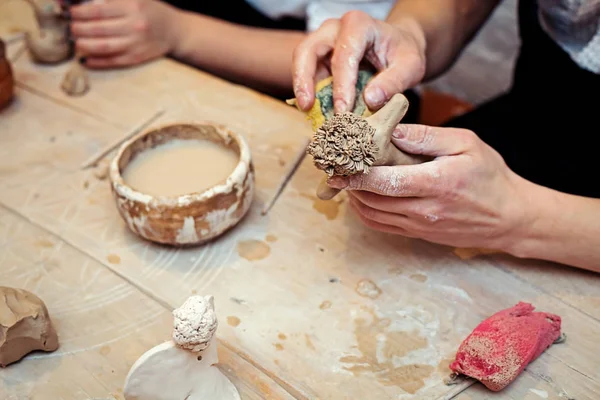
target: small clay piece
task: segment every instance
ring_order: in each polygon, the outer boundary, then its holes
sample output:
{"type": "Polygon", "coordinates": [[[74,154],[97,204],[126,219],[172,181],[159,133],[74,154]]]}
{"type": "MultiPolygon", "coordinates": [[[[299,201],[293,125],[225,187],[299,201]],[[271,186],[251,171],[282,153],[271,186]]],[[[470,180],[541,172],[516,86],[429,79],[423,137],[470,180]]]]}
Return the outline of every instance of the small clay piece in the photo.
{"type": "Polygon", "coordinates": [[[49,315],[47,308],[41,299],[32,293],[25,290],[0,286],[0,367],[4,367],[21,359],[32,351],[40,350],[48,352],[55,351],[58,347],[58,337],[49,315]]]}
{"type": "Polygon", "coordinates": [[[6,47],[4,42],[0,39],[0,110],[1,110],[8,106],[11,102],[13,98],[14,94],[14,78],[12,68],[6,56],[6,47]]]}
{"type": "Polygon", "coordinates": [[[561,334],[561,318],[556,315],[543,312],[534,312],[534,307],[528,303],[519,302],[517,305],[499,312],[480,323],[473,331],[461,344],[454,360],[449,367],[454,373],[465,375],[481,382],[489,389],[496,392],[503,389],[516,379],[529,363],[533,362],[541,353],[554,343],[560,343],[564,338],[561,334]]]}
{"type": "Polygon", "coordinates": [[[227,377],[214,365],[218,363],[217,343],[215,334],[218,324],[212,296],[190,296],[182,306],[174,311],[174,328],[171,341],[163,343],[149,350],[134,363],[126,379],[123,396],[128,400],[240,400],[239,392],[227,377]]]}
{"type": "MultiPolygon", "coordinates": [[[[338,114],[327,120],[317,129],[307,151],[313,158],[316,167],[326,172],[329,178],[335,175],[346,176],[369,172],[369,168],[373,166],[418,164],[426,160],[422,157],[406,154],[396,147],[391,141],[393,131],[404,116],[408,108],[408,101],[404,95],[398,93],[391,98],[389,102],[378,111],[368,117],[364,118],[349,112],[338,114]]],[[[317,191],[317,196],[323,200],[328,200],[334,197],[340,191],[327,186],[327,176],[321,183],[317,191]]]]}
{"type": "Polygon", "coordinates": [[[87,93],[89,89],[89,77],[87,69],[82,65],[80,57],[76,57],[72,62],[72,66],[65,75],[61,84],[61,88],[68,96],[81,96],[87,93]]]}
{"type": "Polygon", "coordinates": [[[26,32],[25,37],[25,43],[34,61],[38,63],[47,64],[55,64],[66,60],[72,56],[73,46],[69,39],[69,28],[68,20],[61,10],[59,2],[55,0],[27,0],[33,9],[38,27],[37,32],[26,32]]]}

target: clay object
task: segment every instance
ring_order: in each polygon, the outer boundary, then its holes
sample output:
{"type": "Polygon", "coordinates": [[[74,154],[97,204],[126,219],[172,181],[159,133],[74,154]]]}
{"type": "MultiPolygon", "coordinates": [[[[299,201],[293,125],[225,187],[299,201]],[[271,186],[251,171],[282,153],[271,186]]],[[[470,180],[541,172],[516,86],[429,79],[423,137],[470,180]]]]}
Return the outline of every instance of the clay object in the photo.
{"type": "Polygon", "coordinates": [[[4,367],[21,359],[30,352],[38,350],[49,352],[55,351],[58,347],[58,337],[49,315],[47,308],[41,299],[32,293],[25,290],[0,286],[0,367],[4,367]]]}
{"type": "Polygon", "coordinates": [[[81,96],[87,93],[90,87],[88,71],[82,64],[79,57],[75,57],[77,58],[72,62],[72,66],[65,75],[61,84],[61,88],[63,92],[70,96],[81,96]]]}
{"type": "Polygon", "coordinates": [[[481,382],[489,389],[493,391],[500,391],[513,382],[529,363],[533,362],[538,356],[550,346],[561,339],[561,318],[556,315],[543,312],[534,312],[534,307],[528,303],[519,302],[517,305],[499,312],[481,322],[461,344],[454,360],[449,368],[456,373],[471,377],[481,382]]]}
{"type": "Polygon", "coordinates": [[[4,42],[0,38],[0,110],[1,110],[8,106],[11,102],[14,96],[14,78],[12,68],[6,56],[6,47],[4,42]]]}
{"type": "Polygon", "coordinates": [[[397,93],[381,109],[368,117],[364,118],[348,112],[335,115],[323,123],[316,131],[306,151],[313,157],[314,166],[328,173],[317,188],[317,196],[323,200],[329,200],[339,193],[338,189],[330,188],[327,184],[327,178],[336,175],[347,176],[369,172],[369,168],[373,166],[382,166],[416,164],[426,161],[424,157],[407,154],[398,149],[391,141],[393,131],[407,112],[409,104],[404,94],[397,93]]]}
{"type": "Polygon", "coordinates": [[[249,146],[243,137],[220,125],[209,122],[172,124],[145,131],[124,143],[111,163],[109,174],[113,196],[120,214],[129,228],[136,234],[147,240],[158,243],[176,246],[200,245],[216,238],[234,227],[247,214],[254,197],[255,174],[249,146]],[[209,140],[232,150],[239,156],[239,160],[233,171],[226,180],[204,191],[178,196],[155,196],[140,192],[127,185],[122,176],[122,172],[138,153],[175,139],[192,140],[209,140]]]}
{"type": "Polygon", "coordinates": [[[38,27],[38,31],[25,33],[25,43],[34,61],[38,63],[47,64],[55,64],[67,60],[72,56],[73,46],[69,39],[69,27],[68,20],[61,11],[59,2],[54,0],[27,0],[33,9],[38,27]]]}
{"type": "Polygon", "coordinates": [[[174,325],[172,340],[161,344],[149,350],[138,359],[131,368],[126,378],[123,397],[127,400],[240,400],[239,392],[231,382],[215,365],[219,362],[217,348],[216,332],[218,323],[214,307],[214,298],[210,296],[192,296],[185,301],[181,307],[173,311],[174,325]]]}

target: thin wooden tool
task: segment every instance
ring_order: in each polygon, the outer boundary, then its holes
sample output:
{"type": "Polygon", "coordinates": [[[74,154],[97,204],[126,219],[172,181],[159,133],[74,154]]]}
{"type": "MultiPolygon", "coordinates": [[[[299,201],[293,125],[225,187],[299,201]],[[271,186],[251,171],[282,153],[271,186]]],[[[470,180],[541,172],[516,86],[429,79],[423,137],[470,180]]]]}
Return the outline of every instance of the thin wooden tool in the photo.
{"type": "Polygon", "coordinates": [[[165,113],[165,110],[160,110],[156,112],[155,111],[154,115],[140,124],[125,136],[121,138],[105,148],[82,164],[80,169],[86,169],[90,167],[94,166],[104,157],[112,151],[118,147],[124,142],[140,132],[165,113]]]}
{"type": "Polygon", "coordinates": [[[453,386],[453,388],[436,400],[450,400],[454,399],[457,395],[461,393],[474,384],[478,382],[478,381],[472,378],[461,375],[456,374],[452,374],[445,382],[447,386],[453,386]]]}
{"type": "Polygon", "coordinates": [[[310,142],[310,138],[306,138],[298,152],[294,158],[293,161],[276,190],[273,196],[263,209],[261,215],[266,215],[273,206],[275,202],[283,191],[289,181],[294,174],[306,155],[306,151],[307,147],[310,142]]]}

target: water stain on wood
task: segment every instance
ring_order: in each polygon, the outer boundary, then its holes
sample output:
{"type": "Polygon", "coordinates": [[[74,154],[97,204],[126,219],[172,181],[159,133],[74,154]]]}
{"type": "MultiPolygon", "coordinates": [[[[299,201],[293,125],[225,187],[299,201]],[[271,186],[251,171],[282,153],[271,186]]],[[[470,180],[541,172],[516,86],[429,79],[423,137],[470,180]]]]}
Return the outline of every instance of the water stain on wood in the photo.
{"type": "Polygon", "coordinates": [[[238,325],[242,322],[241,321],[238,317],[234,316],[228,316],[227,318],[227,322],[230,326],[235,327],[240,326],[238,325]]]}
{"type": "Polygon", "coordinates": [[[279,333],[278,336],[279,339],[282,340],[286,340],[287,338],[287,336],[285,334],[281,333],[279,333]]]}
{"type": "Polygon", "coordinates": [[[305,334],[305,341],[307,348],[309,348],[311,350],[316,351],[316,349],[311,339],[309,334],[305,334]]]}
{"type": "Polygon", "coordinates": [[[324,301],[323,301],[319,307],[322,310],[328,309],[332,306],[332,302],[328,300],[324,301]]]}
{"type": "Polygon", "coordinates": [[[315,196],[311,195],[302,194],[302,196],[309,199],[313,201],[313,209],[322,214],[328,219],[326,220],[332,220],[336,219],[339,213],[340,206],[343,202],[343,200],[338,200],[334,199],[325,201],[320,199],[315,196]]]}
{"type": "Polygon", "coordinates": [[[249,261],[254,261],[261,260],[267,257],[270,253],[270,246],[265,242],[259,240],[255,240],[251,239],[238,242],[237,249],[239,255],[249,261]]]}
{"type": "Polygon", "coordinates": [[[428,347],[428,340],[416,333],[411,333],[404,331],[389,331],[391,320],[379,318],[373,311],[368,311],[371,315],[371,322],[361,318],[355,321],[355,335],[360,356],[345,356],[340,358],[340,362],[351,365],[343,367],[357,376],[366,374],[372,376],[382,384],[388,386],[396,386],[411,394],[415,393],[424,386],[426,380],[434,371],[434,367],[424,364],[408,364],[396,366],[393,359],[401,359],[412,351],[428,347]],[[378,356],[378,350],[381,357],[378,356]]]}
{"type": "Polygon", "coordinates": [[[107,261],[112,264],[120,264],[121,260],[119,256],[115,254],[109,254],[107,257],[107,261]]]}
{"type": "Polygon", "coordinates": [[[428,277],[426,275],[417,273],[415,274],[410,275],[410,278],[415,281],[423,283],[427,281],[428,279],[428,277]]]}
{"type": "Polygon", "coordinates": [[[355,290],[360,296],[367,297],[374,299],[378,298],[381,293],[381,289],[372,281],[368,279],[361,279],[357,284],[355,290]]]}
{"type": "Polygon", "coordinates": [[[109,346],[102,346],[99,351],[101,355],[105,356],[109,354],[111,350],[109,346]]]}
{"type": "Polygon", "coordinates": [[[272,243],[277,241],[278,239],[278,237],[277,236],[272,234],[268,234],[265,239],[267,242],[272,243]]]}
{"type": "Polygon", "coordinates": [[[44,248],[50,248],[54,247],[54,243],[51,242],[47,240],[39,240],[35,242],[35,244],[36,246],[44,248]]]}
{"type": "Polygon", "coordinates": [[[285,349],[284,348],[282,344],[280,343],[274,343],[274,347],[275,347],[277,351],[281,351],[285,349]]]}
{"type": "Polygon", "coordinates": [[[454,361],[454,358],[444,358],[446,359],[442,359],[438,365],[437,369],[440,374],[444,377],[449,376],[452,372],[453,371],[449,368],[450,364],[454,361]]]}

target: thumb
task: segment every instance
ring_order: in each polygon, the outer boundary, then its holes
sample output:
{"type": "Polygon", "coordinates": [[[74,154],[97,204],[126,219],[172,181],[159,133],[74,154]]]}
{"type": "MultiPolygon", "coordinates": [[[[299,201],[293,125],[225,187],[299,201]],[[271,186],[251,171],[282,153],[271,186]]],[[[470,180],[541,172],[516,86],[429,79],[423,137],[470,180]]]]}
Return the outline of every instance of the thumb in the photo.
{"type": "Polygon", "coordinates": [[[383,106],[394,94],[401,93],[412,87],[418,83],[422,77],[422,70],[420,61],[416,60],[411,62],[411,58],[407,57],[402,63],[394,63],[376,75],[369,83],[366,87],[364,93],[364,99],[370,110],[377,110],[383,106]]]}
{"type": "Polygon", "coordinates": [[[456,128],[436,127],[426,125],[412,124],[399,124],[395,129],[392,136],[392,143],[402,150],[412,154],[432,156],[436,157],[441,156],[457,155],[465,152],[474,147],[479,140],[475,134],[469,130],[456,128]]]}

